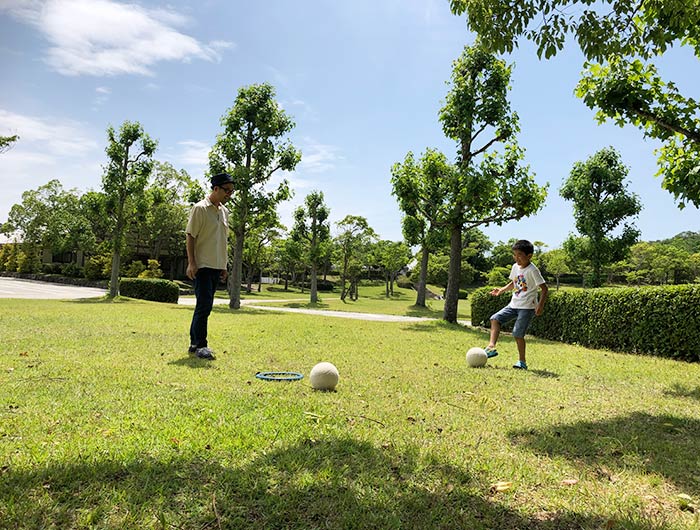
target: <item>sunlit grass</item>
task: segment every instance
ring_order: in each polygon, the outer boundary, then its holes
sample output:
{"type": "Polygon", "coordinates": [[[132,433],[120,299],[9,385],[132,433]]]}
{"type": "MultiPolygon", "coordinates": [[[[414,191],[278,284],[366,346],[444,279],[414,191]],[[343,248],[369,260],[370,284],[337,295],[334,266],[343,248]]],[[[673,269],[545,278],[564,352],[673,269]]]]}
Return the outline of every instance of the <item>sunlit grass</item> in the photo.
{"type": "Polygon", "coordinates": [[[593,350],[533,339],[528,342],[529,372],[509,368],[516,357],[513,339],[504,336],[500,355],[482,369],[468,369],[463,357],[467,347],[485,344],[486,333],[436,321],[413,323],[380,323],[216,307],[210,318],[210,343],[220,356],[211,363],[186,354],[192,308],[129,300],[84,302],[0,300],[0,324],[4,347],[0,353],[0,528],[474,528],[537,529],[622,528],[642,530],[696,528],[698,515],[681,509],[677,494],[688,494],[697,503],[700,487],[700,365],[593,350]],[[321,360],[332,361],[342,374],[336,393],[314,392],[306,379],[296,383],[267,383],[254,378],[257,371],[292,370],[306,374],[321,360]]]}

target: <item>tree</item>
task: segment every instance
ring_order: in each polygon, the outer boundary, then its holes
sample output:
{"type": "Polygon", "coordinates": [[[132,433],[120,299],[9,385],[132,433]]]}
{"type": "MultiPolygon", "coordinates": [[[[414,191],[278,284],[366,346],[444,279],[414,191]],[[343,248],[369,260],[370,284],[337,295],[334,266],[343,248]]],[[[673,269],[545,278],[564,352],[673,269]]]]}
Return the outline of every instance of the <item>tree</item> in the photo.
{"type": "Polygon", "coordinates": [[[340,264],[341,294],[341,299],[343,303],[348,295],[353,299],[357,299],[358,293],[357,285],[362,268],[366,263],[366,259],[371,242],[377,238],[374,231],[369,225],[365,217],[349,215],[336,224],[340,231],[335,240],[336,250],[340,264]],[[349,280],[349,286],[345,286],[349,280]]]}
{"type": "MultiPolygon", "coordinates": [[[[80,207],[80,198],[76,190],[64,190],[59,180],[52,180],[34,190],[25,191],[22,195],[22,202],[12,206],[7,221],[2,227],[1,231],[8,235],[13,235],[22,242],[22,250],[26,256],[38,257],[43,249],[50,250],[54,255],[77,250],[87,250],[94,245],[95,238],[88,220],[83,214],[80,207]]],[[[40,261],[35,260],[30,268],[35,269],[40,261]]]]}
{"type": "MultiPolygon", "coordinates": [[[[180,255],[184,252],[185,244],[185,226],[187,222],[187,203],[193,194],[193,190],[200,189],[198,183],[184,170],[177,171],[170,163],[155,161],[152,181],[145,191],[146,206],[143,217],[137,228],[140,237],[148,248],[149,257],[159,261],[165,252],[171,257],[180,255]]],[[[169,274],[170,279],[174,279],[175,269],[175,260],[171,259],[169,274]]]]}
{"type": "Polygon", "coordinates": [[[323,257],[322,250],[324,243],[330,239],[330,226],[328,220],[331,211],[324,202],[324,194],[319,191],[312,191],[305,199],[304,206],[299,206],[294,213],[294,224],[291,235],[294,240],[301,242],[304,248],[305,260],[311,270],[310,287],[310,303],[314,304],[318,302],[317,285],[318,270],[321,265],[323,257]]]}
{"type": "Polygon", "coordinates": [[[409,247],[403,242],[395,242],[387,240],[379,240],[373,246],[372,251],[374,263],[380,267],[385,279],[385,292],[387,298],[394,294],[393,284],[400,271],[407,265],[411,258],[411,252],[409,247]]]}
{"type": "Polygon", "coordinates": [[[651,60],[660,57],[673,46],[690,46],[700,58],[700,0],[604,0],[597,2],[585,0],[449,0],[454,14],[466,14],[468,28],[476,32],[488,48],[497,52],[513,51],[522,36],[536,43],[539,57],[550,58],[563,49],[567,35],[573,35],[586,59],[585,73],[575,92],[592,109],[597,109],[598,121],[612,120],[619,125],[632,124],[644,131],[645,136],[661,140],[664,144],[659,151],[659,175],[663,175],[662,187],[673,193],[682,209],[687,201],[700,208],[700,108],[696,100],[682,95],[673,82],[663,80],[651,60]]]}
{"type": "Polygon", "coordinates": [[[556,280],[556,290],[559,290],[561,275],[570,273],[571,272],[568,266],[568,257],[566,253],[563,249],[555,249],[542,254],[540,259],[543,272],[553,275],[556,280]]]}
{"type": "Polygon", "coordinates": [[[15,142],[19,140],[19,135],[13,135],[11,136],[0,136],[0,154],[4,153],[10,149],[15,142]]]}
{"type": "Polygon", "coordinates": [[[461,274],[462,245],[464,232],[479,226],[519,219],[536,213],[544,203],[547,186],[541,187],[536,184],[528,166],[520,165],[524,155],[514,138],[519,129],[517,115],[511,109],[507,98],[511,68],[478,44],[466,48],[459,59],[454,62],[451,87],[440,113],[440,120],[447,137],[457,142],[457,160],[451,171],[445,173],[441,185],[444,191],[442,204],[436,206],[440,211],[440,217],[450,234],[450,267],[443,319],[449,322],[456,322],[461,274]],[[503,152],[489,151],[496,143],[504,143],[503,152]]]}
{"type": "Polygon", "coordinates": [[[109,297],[118,296],[120,263],[129,221],[143,201],[145,188],[154,164],[152,157],[158,144],[146,133],[140,123],[125,121],[117,133],[111,125],[107,128],[108,142],[106,149],[109,162],[102,179],[103,190],[106,196],[108,207],[108,213],[112,226],[112,264],[109,297]]]}
{"type": "Polygon", "coordinates": [[[235,191],[231,198],[232,209],[230,222],[233,229],[234,241],[232,272],[229,280],[230,308],[240,309],[240,292],[242,276],[242,259],[246,233],[253,218],[262,212],[275,209],[276,205],[290,197],[288,183],[284,178],[274,191],[268,191],[265,186],[277,170],[292,171],[301,159],[301,153],[284,137],[296,126],[274,99],[275,91],[271,85],[264,83],[240,88],[233,106],[222,117],[223,132],[217,136],[217,140],[209,155],[209,166],[212,174],[225,171],[233,176],[235,191]]]}
{"type": "Polygon", "coordinates": [[[586,240],[580,245],[564,244],[568,253],[577,260],[590,260],[592,267],[592,284],[595,288],[603,284],[602,268],[606,265],[622,259],[638,238],[639,232],[633,225],[625,222],[619,236],[613,236],[612,232],[629,217],[635,216],[642,210],[638,195],[627,191],[624,181],[629,170],[624,166],[618,153],[611,147],[599,151],[585,162],[577,162],[560,191],[561,197],[574,202],[574,216],[577,230],[586,240]]]}
{"type": "Polygon", "coordinates": [[[444,224],[438,216],[439,210],[435,207],[443,202],[444,190],[441,184],[451,170],[445,156],[437,151],[428,148],[417,164],[412,152],[408,153],[403,162],[392,165],[392,193],[397,199],[404,216],[402,223],[402,229],[407,245],[420,245],[419,277],[416,287],[417,294],[415,306],[426,307],[426,284],[429,256],[447,242],[447,236],[444,224]]]}

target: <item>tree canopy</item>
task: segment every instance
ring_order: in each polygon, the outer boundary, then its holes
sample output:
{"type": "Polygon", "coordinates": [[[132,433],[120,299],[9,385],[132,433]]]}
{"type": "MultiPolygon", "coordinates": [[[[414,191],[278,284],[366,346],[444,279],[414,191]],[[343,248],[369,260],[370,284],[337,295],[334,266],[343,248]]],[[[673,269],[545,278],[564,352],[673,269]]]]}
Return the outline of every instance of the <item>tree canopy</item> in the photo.
{"type": "Polygon", "coordinates": [[[620,126],[631,124],[641,129],[647,137],[658,139],[664,144],[658,151],[658,176],[662,176],[662,187],[674,195],[681,209],[689,202],[700,208],[700,107],[696,99],[681,94],[674,82],[662,79],[654,62],[673,46],[688,46],[700,59],[700,0],[473,0],[449,0],[454,14],[465,14],[468,28],[476,32],[485,46],[496,52],[512,52],[522,37],[536,44],[538,56],[548,59],[563,49],[569,36],[573,37],[586,58],[584,73],[576,92],[586,105],[595,110],[599,121],[611,120],[620,126]]]}

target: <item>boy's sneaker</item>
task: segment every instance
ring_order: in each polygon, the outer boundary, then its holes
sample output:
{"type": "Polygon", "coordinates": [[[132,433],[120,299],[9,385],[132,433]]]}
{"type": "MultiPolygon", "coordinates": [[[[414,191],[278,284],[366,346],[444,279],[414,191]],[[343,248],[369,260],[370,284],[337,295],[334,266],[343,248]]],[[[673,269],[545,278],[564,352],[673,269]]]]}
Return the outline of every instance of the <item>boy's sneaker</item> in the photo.
{"type": "Polygon", "coordinates": [[[214,352],[210,349],[207,347],[200,347],[202,348],[197,348],[195,353],[198,358],[209,360],[215,360],[214,352]]]}
{"type": "Polygon", "coordinates": [[[487,356],[487,358],[492,358],[498,356],[498,351],[494,348],[492,348],[487,346],[484,350],[486,352],[487,356]]]}
{"type": "Polygon", "coordinates": [[[515,369],[527,370],[528,368],[526,363],[522,361],[517,361],[513,366],[514,370],[515,369]]]}

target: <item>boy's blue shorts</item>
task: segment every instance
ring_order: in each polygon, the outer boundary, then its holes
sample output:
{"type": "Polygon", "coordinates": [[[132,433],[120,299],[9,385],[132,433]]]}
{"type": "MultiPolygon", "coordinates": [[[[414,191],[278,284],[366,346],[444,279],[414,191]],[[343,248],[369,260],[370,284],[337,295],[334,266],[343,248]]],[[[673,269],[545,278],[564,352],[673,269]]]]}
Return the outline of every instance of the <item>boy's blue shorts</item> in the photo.
{"type": "Polygon", "coordinates": [[[507,306],[502,309],[490,317],[490,320],[497,320],[499,323],[504,324],[516,318],[516,321],[512,333],[513,337],[520,338],[524,338],[527,330],[532,319],[535,315],[535,309],[518,309],[507,306]]]}

